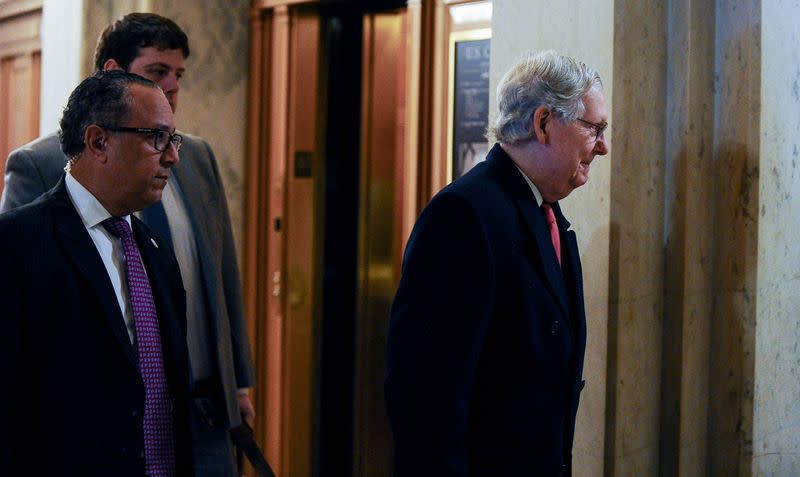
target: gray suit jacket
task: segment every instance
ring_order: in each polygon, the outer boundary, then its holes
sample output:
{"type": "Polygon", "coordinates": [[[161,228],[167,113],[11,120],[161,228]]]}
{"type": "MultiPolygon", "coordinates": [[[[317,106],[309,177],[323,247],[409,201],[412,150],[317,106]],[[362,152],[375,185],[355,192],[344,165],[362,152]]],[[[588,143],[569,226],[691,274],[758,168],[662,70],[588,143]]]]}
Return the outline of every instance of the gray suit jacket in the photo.
{"type": "MultiPolygon", "coordinates": [[[[210,338],[216,345],[217,371],[224,392],[226,411],[226,425],[232,428],[240,424],[240,418],[236,396],[237,388],[253,386],[254,373],[244,319],[240,279],[227,202],[214,155],[210,146],[201,138],[180,132],[183,137],[183,144],[180,153],[181,160],[172,172],[180,187],[195,236],[208,306],[210,338]]],[[[0,202],[0,213],[31,202],[53,187],[63,175],[67,159],[62,152],[57,134],[53,133],[38,139],[11,152],[6,165],[5,185],[0,202]]]]}

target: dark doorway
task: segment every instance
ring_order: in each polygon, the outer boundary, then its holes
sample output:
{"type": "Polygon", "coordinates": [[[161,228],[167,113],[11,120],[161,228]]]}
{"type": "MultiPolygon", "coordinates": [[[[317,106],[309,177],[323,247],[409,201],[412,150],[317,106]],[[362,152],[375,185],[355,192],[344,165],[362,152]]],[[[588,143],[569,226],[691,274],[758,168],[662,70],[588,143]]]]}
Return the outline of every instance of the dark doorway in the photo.
{"type": "Polygon", "coordinates": [[[322,8],[322,53],[327,94],[327,106],[325,111],[327,130],[325,136],[326,152],[324,198],[324,239],[322,320],[319,350],[319,407],[316,476],[352,476],[355,333],[356,329],[359,175],[362,15],[359,9],[340,6],[322,8]]]}

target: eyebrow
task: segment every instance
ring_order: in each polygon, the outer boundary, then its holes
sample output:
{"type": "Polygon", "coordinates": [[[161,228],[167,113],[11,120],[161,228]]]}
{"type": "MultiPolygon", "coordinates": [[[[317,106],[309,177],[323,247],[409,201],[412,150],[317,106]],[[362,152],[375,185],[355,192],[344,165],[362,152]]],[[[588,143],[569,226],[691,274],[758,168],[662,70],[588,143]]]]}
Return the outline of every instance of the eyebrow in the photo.
{"type": "MultiPolygon", "coordinates": [[[[171,66],[165,63],[161,62],[153,62],[155,63],[151,63],[144,65],[145,69],[153,67],[160,67],[168,69],[171,69],[171,66]]],[[[185,72],[185,67],[180,67],[182,68],[177,68],[176,71],[181,72],[185,72]]]]}

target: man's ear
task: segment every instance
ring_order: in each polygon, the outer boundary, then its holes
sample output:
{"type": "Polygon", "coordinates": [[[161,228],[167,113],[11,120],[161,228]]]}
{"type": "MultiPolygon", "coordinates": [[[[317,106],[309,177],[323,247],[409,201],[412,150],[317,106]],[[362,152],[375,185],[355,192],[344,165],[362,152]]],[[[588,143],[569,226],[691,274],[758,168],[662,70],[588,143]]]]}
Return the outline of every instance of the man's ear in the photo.
{"type": "Polygon", "coordinates": [[[84,142],[85,146],[84,151],[93,157],[98,159],[102,162],[105,162],[107,157],[106,150],[109,136],[106,130],[97,125],[93,124],[86,128],[84,136],[84,142]]]}
{"type": "Polygon", "coordinates": [[[118,70],[124,70],[118,63],[115,59],[112,58],[105,61],[103,65],[103,71],[118,70]]]}
{"type": "Polygon", "coordinates": [[[544,106],[539,106],[534,112],[531,121],[532,121],[531,128],[533,134],[539,144],[547,144],[548,135],[546,129],[549,122],[553,116],[550,110],[544,106]]]}

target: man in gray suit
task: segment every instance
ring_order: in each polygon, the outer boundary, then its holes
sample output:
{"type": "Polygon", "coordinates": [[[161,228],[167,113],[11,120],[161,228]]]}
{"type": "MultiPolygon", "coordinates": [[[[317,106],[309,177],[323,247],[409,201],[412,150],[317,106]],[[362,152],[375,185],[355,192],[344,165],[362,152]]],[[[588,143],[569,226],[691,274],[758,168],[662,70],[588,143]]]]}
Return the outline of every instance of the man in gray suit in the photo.
{"type": "MultiPolygon", "coordinates": [[[[145,221],[174,247],[187,295],[188,345],[194,384],[194,402],[192,419],[193,453],[196,475],[218,477],[236,475],[229,429],[241,424],[242,418],[251,422],[255,411],[246,391],[253,385],[254,375],[243,315],[240,279],[226,199],[212,148],[200,138],[181,132],[183,139],[179,165],[175,167],[160,202],[141,213],[145,221]]],[[[190,52],[186,34],[171,20],[154,14],[132,13],[112,23],[101,35],[95,53],[95,70],[122,70],[140,75],[157,83],[164,92],[173,111],[177,105],[179,81],[185,70],[184,63],[190,52]]],[[[61,152],[57,135],[52,134],[36,140],[12,152],[7,161],[3,194],[0,200],[0,213],[30,202],[53,187],[63,176],[67,159],[61,152]]]]}

